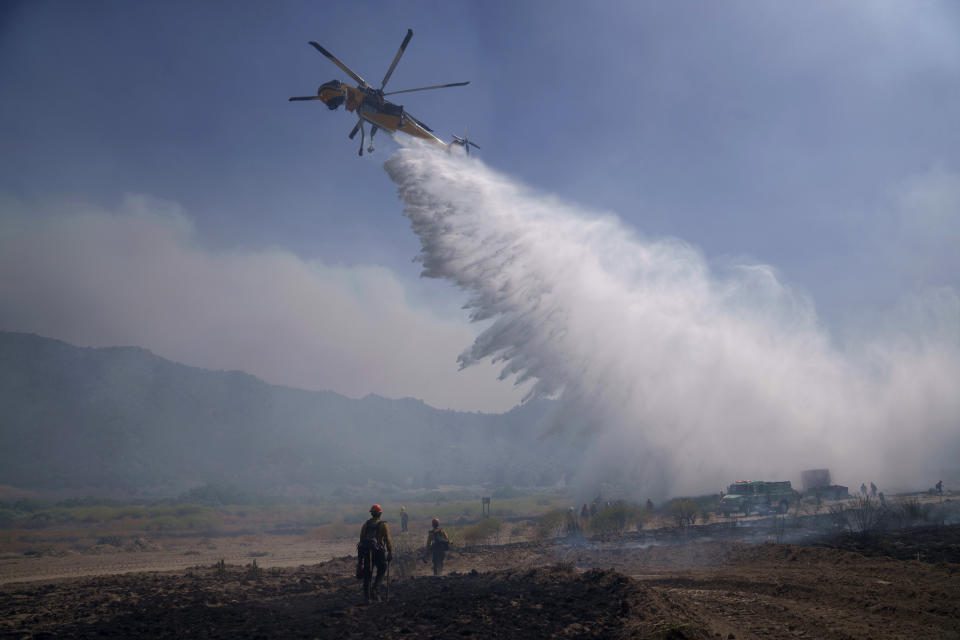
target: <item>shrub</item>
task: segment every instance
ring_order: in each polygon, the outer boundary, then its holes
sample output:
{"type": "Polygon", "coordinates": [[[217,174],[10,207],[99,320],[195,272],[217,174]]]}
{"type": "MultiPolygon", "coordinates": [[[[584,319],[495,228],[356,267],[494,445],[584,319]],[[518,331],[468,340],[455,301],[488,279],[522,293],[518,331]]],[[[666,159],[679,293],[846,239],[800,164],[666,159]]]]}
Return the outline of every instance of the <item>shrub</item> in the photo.
{"type": "Polygon", "coordinates": [[[520,522],[515,524],[510,528],[509,535],[514,538],[522,537],[527,530],[527,526],[524,522],[520,522]]]}
{"type": "Polygon", "coordinates": [[[877,500],[868,496],[858,497],[852,501],[852,508],[847,511],[848,519],[851,524],[849,528],[851,532],[866,536],[877,530],[881,529],[885,526],[890,511],[877,500]]]}
{"type": "Polygon", "coordinates": [[[831,506],[829,511],[831,519],[836,527],[845,529],[851,534],[866,537],[879,530],[884,528],[891,514],[891,510],[883,505],[879,501],[868,496],[857,496],[846,505],[839,505],[831,506]]]}
{"type": "Polygon", "coordinates": [[[786,517],[774,517],[773,520],[771,534],[777,544],[781,543],[785,534],[786,526],[786,517]]]}
{"type": "Polygon", "coordinates": [[[919,520],[925,516],[923,506],[920,502],[918,497],[915,496],[899,500],[896,505],[896,511],[897,517],[907,523],[919,520]]]}
{"type": "Polygon", "coordinates": [[[667,512],[679,528],[695,524],[698,508],[697,502],[687,499],[678,499],[671,502],[667,508],[667,512]]]}
{"type": "Polygon", "coordinates": [[[606,535],[622,535],[630,526],[643,522],[646,513],[637,505],[618,503],[602,509],[594,516],[590,520],[589,524],[591,531],[606,535]]]}
{"type": "Polygon", "coordinates": [[[263,568],[258,566],[256,559],[254,559],[250,565],[247,565],[247,573],[246,575],[248,579],[259,580],[263,577],[263,568]]]}
{"type": "Polygon", "coordinates": [[[546,512],[537,522],[536,535],[539,540],[548,539],[562,535],[565,526],[566,518],[566,511],[559,509],[546,512]]]}
{"type": "Polygon", "coordinates": [[[457,532],[456,536],[457,540],[462,542],[467,545],[483,544],[493,538],[499,541],[499,536],[502,526],[502,521],[496,518],[489,518],[482,520],[475,524],[464,528],[457,532]]]}

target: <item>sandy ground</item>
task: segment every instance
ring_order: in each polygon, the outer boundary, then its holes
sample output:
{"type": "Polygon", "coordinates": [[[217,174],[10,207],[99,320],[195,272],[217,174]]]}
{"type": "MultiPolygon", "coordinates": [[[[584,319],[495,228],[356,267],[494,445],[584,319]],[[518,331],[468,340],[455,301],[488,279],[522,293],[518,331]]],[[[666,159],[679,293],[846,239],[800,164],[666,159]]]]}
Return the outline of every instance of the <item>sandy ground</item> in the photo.
{"type": "Polygon", "coordinates": [[[222,559],[228,564],[245,565],[256,559],[258,565],[265,568],[288,567],[324,562],[354,552],[354,541],[316,541],[297,536],[258,535],[224,538],[171,540],[140,539],[140,544],[127,544],[124,549],[100,544],[93,553],[83,554],[61,550],[59,555],[32,557],[11,553],[0,555],[0,584],[138,572],[178,570],[200,565],[211,565],[222,559]]]}
{"type": "MultiPolygon", "coordinates": [[[[77,562],[74,558],[34,558],[50,563],[46,578],[0,586],[0,636],[15,638],[75,637],[244,638],[448,638],[452,637],[515,638],[960,638],[960,525],[912,530],[864,539],[839,536],[819,545],[757,544],[697,537],[674,539],[671,544],[651,544],[650,536],[628,536],[614,540],[556,540],[543,544],[529,542],[463,549],[450,553],[443,576],[435,578],[414,553],[399,554],[391,566],[389,601],[363,606],[351,556],[287,567],[299,553],[314,553],[316,558],[336,551],[292,540],[288,551],[265,547],[265,539],[214,541],[209,555],[184,556],[193,567],[147,572],[125,565],[126,574],[73,578],[53,578],[69,572],[55,564],[77,562]],[[209,561],[223,557],[234,543],[226,570],[218,572],[209,561]],[[255,558],[264,571],[251,568],[251,551],[269,554],[255,558]]],[[[147,556],[158,567],[185,560],[170,550],[147,556]]],[[[23,573],[38,579],[39,571],[22,568],[23,573]]]]}

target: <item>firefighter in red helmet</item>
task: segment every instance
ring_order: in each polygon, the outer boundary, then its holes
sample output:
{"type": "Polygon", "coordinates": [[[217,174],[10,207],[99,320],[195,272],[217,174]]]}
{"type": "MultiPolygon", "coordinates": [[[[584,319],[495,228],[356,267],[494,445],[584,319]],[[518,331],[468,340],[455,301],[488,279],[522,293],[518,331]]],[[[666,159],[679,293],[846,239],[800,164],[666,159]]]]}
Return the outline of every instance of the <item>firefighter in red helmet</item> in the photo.
{"type": "Polygon", "coordinates": [[[449,538],[443,529],[441,528],[439,519],[435,517],[432,521],[432,529],[428,534],[426,548],[427,552],[432,556],[433,566],[433,575],[439,575],[442,571],[445,554],[450,545],[449,538]]]}
{"type": "Polygon", "coordinates": [[[372,600],[379,601],[381,597],[380,589],[388,565],[392,560],[392,543],[387,523],[380,519],[383,511],[379,504],[373,504],[370,509],[371,517],[362,525],[358,547],[358,577],[362,576],[364,600],[368,603],[372,600]],[[376,569],[376,577],[371,587],[371,580],[374,566],[376,569]]]}

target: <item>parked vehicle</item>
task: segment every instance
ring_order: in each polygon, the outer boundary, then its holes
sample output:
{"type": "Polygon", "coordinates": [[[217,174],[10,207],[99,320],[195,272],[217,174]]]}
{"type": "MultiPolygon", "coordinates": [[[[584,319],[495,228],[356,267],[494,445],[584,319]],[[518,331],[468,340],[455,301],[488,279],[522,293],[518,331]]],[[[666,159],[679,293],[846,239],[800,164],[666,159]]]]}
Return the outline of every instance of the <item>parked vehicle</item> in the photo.
{"type": "Polygon", "coordinates": [[[733,513],[742,512],[745,516],[754,513],[786,513],[795,496],[790,481],[775,482],[740,480],[729,486],[728,490],[721,498],[718,510],[720,514],[728,516],[733,513]]]}

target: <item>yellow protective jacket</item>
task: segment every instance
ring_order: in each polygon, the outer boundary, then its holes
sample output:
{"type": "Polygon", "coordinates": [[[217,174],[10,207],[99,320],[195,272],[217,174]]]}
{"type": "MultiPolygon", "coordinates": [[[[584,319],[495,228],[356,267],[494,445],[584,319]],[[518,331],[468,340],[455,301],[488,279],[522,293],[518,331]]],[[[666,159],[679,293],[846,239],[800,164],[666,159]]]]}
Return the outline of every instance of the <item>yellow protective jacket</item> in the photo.
{"type": "Polygon", "coordinates": [[[378,518],[371,518],[362,525],[360,536],[362,542],[368,535],[368,528],[378,527],[374,536],[377,542],[384,545],[385,549],[392,555],[392,543],[387,523],[388,522],[382,521],[378,518]]]}

